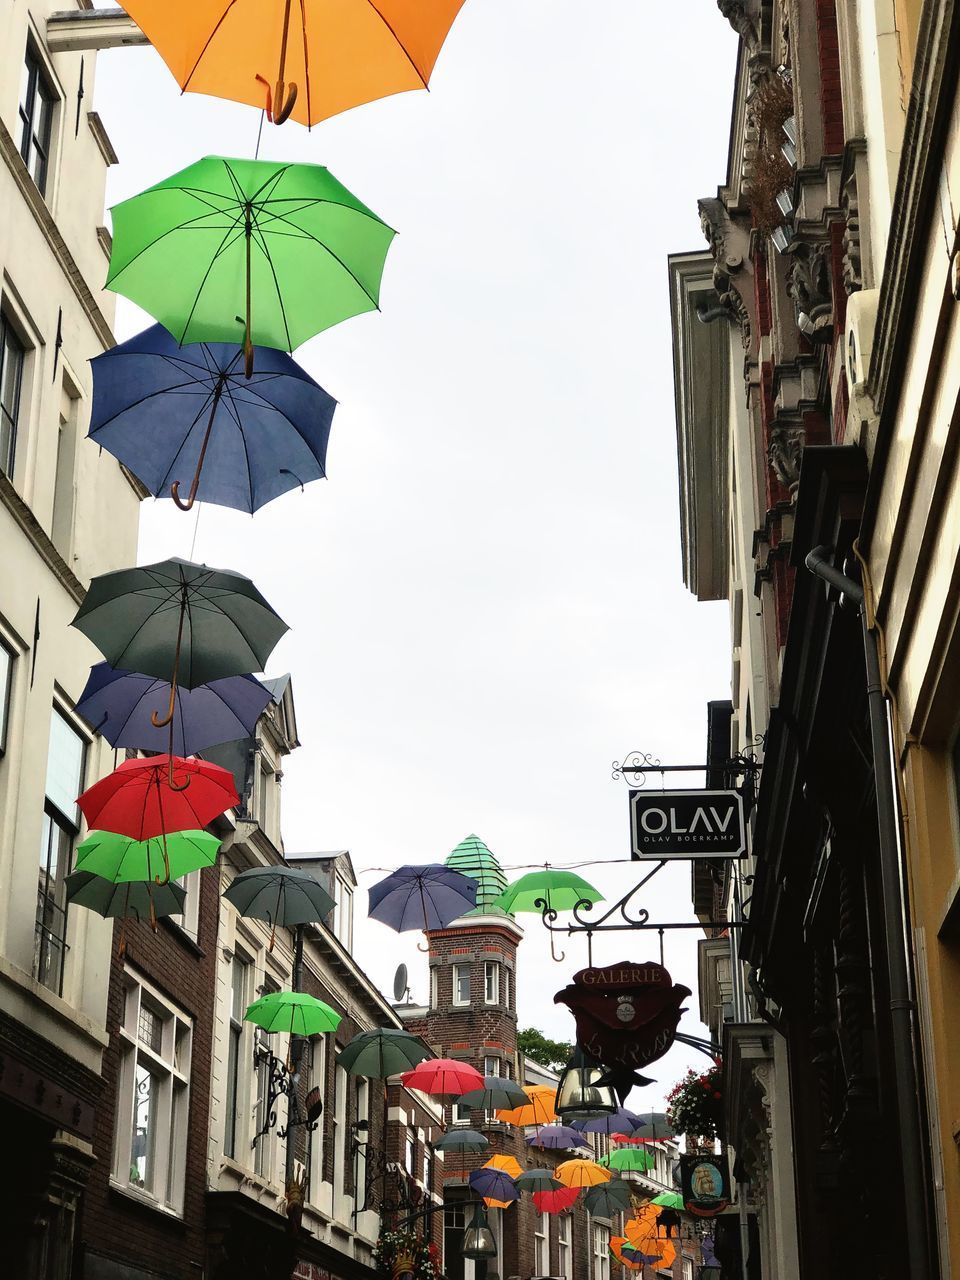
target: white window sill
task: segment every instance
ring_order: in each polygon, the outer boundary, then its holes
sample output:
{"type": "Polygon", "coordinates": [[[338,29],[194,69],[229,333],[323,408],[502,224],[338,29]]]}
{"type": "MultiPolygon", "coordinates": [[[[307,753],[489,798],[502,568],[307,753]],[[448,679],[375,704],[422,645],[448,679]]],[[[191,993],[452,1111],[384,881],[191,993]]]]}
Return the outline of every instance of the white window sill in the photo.
{"type": "Polygon", "coordinates": [[[165,1217],[181,1221],[183,1220],[183,1213],[163,1204],[147,1192],[140,1190],[131,1184],[125,1184],[118,1179],[111,1175],[109,1185],[112,1190],[136,1202],[161,1214],[165,1217]]]}

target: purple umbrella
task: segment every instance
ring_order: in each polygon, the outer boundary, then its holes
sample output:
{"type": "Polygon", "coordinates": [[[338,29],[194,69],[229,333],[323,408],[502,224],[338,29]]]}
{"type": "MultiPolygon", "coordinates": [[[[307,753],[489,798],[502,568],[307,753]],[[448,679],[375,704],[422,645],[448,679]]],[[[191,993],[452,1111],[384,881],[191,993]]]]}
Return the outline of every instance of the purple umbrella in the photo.
{"type": "Polygon", "coordinates": [[[151,721],[151,712],[165,713],[170,697],[170,682],[155,677],[114,668],[108,662],[93,665],[76,709],[111,745],[188,756],[211,746],[250,736],[271,697],[270,691],[251,675],[231,676],[189,689],[177,686],[172,727],[173,741],[167,728],[156,728],[151,721]]]}
{"type": "Polygon", "coordinates": [[[476,907],[477,883],[474,879],[441,864],[423,866],[405,865],[369,889],[369,916],[386,924],[397,931],[443,929],[453,920],[476,907]]]}
{"type": "Polygon", "coordinates": [[[520,1193],[513,1178],[500,1169],[492,1168],[482,1168],[469,1173],[469,1184],[471,1189],[480,1196],[505,1201],[515,1201],[520,1199],[520,1193]]]}
{"type": "Polygon", "coordinates": [[[537,1133],[526,1139],[527,1145],[547,1149],[569,1150],[589,1146],[582,1134],[572,1127],[560,1125],[550,1125],[541,1127],[537,1133]]]}
{"type": "Polygon", "coordinates": [[[616,1113],[579,1120],[571,1120],[571,1127],[583,1133],[600,1133],[608,1135],[619,1133],[630,1135],[634,1132],[640,1121],[640,1117],[631,1111],[621,1108],[616,1113]]]}

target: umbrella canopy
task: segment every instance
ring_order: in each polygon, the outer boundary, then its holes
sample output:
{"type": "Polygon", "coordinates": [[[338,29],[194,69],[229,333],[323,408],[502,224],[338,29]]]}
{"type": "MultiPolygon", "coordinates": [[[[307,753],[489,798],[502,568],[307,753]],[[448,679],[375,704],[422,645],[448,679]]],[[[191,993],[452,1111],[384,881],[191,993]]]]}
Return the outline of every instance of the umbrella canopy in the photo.
{"type": "Polygon", "coordinates": [[[336,401],[284,352],[265,347],[254,350],[255,373],[246,379],[243,348],[235,343],[199,343],[181,347],[167,329],[158,324],[91,360],[94,390],[89,437],[119,459],[157,497],[172,496],[180,507],[188,509],[196,499],[252,513],[285,492],[325,476],[325,456],[336,401]]]}
{"type": "Polygon", "coordinates": [[[579,1188],[559,1186],[555,1189],[546,1189],[533,1192],[533,1201],[539,1212],[550,1214],[563,1212],[575,1203],[580,1193],[579,1188]]]}
{"type": "Polygon", "coordinates": [[[83,870],[78,870],[67,876],[65,881],[67,901],[92,910],[106,918],[133,918],[139,921],[147,921],[152,918],[183,913],[187,890],[173,882],[163,885],[129,882],[120,884],[83,870]]]}
{"type": "Polygon", "coordinates": [[[512,1177],[502,1170],[493,1168],[481,1168],[470,1173],[468,1179],[471,1190],[476,1194],[485,1198],[495,1199],[503,1205],[519,1200],[520,1194],[512,1177]]]}
{"type": "Polygon", "coordinates": [[[590,1145],[580,1132],[570,1127],[557,1124],[543,1126],[533,1135],[526,1139],[527,1145],[545,1149],[567,1150],[590,1145]]]}
{"type": "Polygon", "coordinates": [[[536,904],[546,902],[547,909],[556,911],[571,910],[583,899],[592,903],[602,900],[602,895],[586,881],[572,872],[549,868],[528,873],[510,885],[497,899],[495,905],[508,912],[534,912],[538,914],[544,909],[536,904]]]}
{"type": "Polygon", "coordinates": [[[139,842],[174,832],[201,830],[224,811],[239,803],[232,773],[208,761],[175,757],[157,756],[145,759],[137,758],[125,761],[115,771],[86,790],[77,801],[90,827],[128,836],[139,842]],[[175,785],[169,784],[171,772],[175,785]]]}
{"type": "Polygon", "coordinates": [[[525,1089],[529,1102],[515,1108],[498,1110],[496,1114],[498,1120],[521,1127],[553,1123],[558,1119],[554,1106],[557,1091],[547,1086],[533,1086],[525,1089]]]}
{"type": "Polygon", "coordinates": [[[613,1236],[610,1241],[609,1247],[612,1255],[621,1265],[630,1270],[637,1271],[642,1271],[644,1263],[642,1258],[623,1236],[613,1236]]]}
{"type": "Polygon", "coordinates": [[[223,897],[232,903],[243,917],[266,921],[274,927],[294,927],[301,924],[321,922],[334,908],[336,904],[330,894],[307,872],[284,866],[252,868],[239,874],[223,893],[223,897]]]}
{"type": "Polygon", "coordinates": [[[660,1207],[675,1210],[684,1210],[684,1202],[682,1196],[678,1193],[672,1191],[668,1191],[660,1194],[651,1201],[652,1204],[660,1207]]]}
{"type": "Polygon", "coordinates": [[[111,665],[170,680],[189,689],[228,676],[262,670],[275,645],[288,628],[249,579],[240,574],[174,558],[157,564],[114,571],[95,577],[72,623],[97,646],[111,665]]]}
{"type": "Polygon", "coordinates": [[[620,1171],[643,1172],[653,1167],[655,1160],[651,1154],[642,1148],[636,1147],[627,1147],[612,1151],[601,1158],[600,1163],[606,1167],[620,1171]]]}
{"type": "Polygon", "coordinates": [[[417,1067],[401,1076],[403,1085],[436,1096],[449,1096],[458,1097],[468,1091],[482,1086],[483,1076],[470,1064],[450,1059],[438,1058],[423,1062],[417,1067]]]}
{"type": "MultiPolygon", "coordinates": [[[[153,725],[151,714],[163,715],[170,701],[171,688],[168,680],[114,668],[104,661],[93,666],[76,709],[112,746],[157,752],[167,751],[170,733],[153,725]]],[[[173,753],[182,756],[192,755],[209,747],[252,735],[258,720],[270,700],[270,691],[251,675],[238,675],[200,685],[193,689],[178,688],[174,693],[173,753]]]]}
{"type": "Polygon", "coordinates": [[[386,924],[397,931],[443,929],[452,921],[476,907],[477,883],[472,878],[440,864],[420,866],[405,865],[369,889],[369,916],[386,924]]]}
{"type": "Polygon", "coordinates": [[[483,1167],[498,1170],[507,1174],[515,1180],[522,1172],[522,1167],[514,1156],[509,1155],[497,1154],[486,1161],[483,1167]]]}
{"type": "Polygon", "coordinates": [[[214,865],[221,841],[215,836],[200,830],[176,832],[142,841],[109,831],[92,831],[76,849],[76,868],[117,883],[130,882],[152,882],[169,868],[169,878],[178,879],[199,868],[214,865]]]}
{"type": "Polygon", "coordinates": [[[635,1116],[635,1122],[632,1132],[633,1136],[650,1140],[667,1139],[677,1137],[676,1132],[668,1117],[665,1113],[643,1113],[635,1116]]]}
{"type": "Polygon", "coordinates": [[[515,1179],[516,1186],[522,1191],[555,1191],[563,1187],[562,1183],[555,1179],[547,1169],[530,1169],[520,1173],[515,1179]]]}
{"type": "Polygon", "coordinates": [[[479,1132],[468,1129],[455,1129],[443,1135],[434,1145],[438,1150],[469,1153],[477,1153],[486,1150],[489,1146],[489,1140],[479,1132]]]}
{"type": "Polygon", "coordinates": [[[608,1181],[611,1175],[608,1169],[603,1168],[596,1162],[586,1159],[570,1159],[558,1165],[555,1171],[556,1178],[566,1186],[579,1188],[590,1187],[608,1181]]]}
{"type": "Polygon", "coordinates": [[[637,1118],[636,1114],[628,1110],[622,1108],[615,1113],[598,1115],[582,1119],[570,1119],[570,1126],[585,1133],[602,1133],[610,1136],[623,1129],[632,1134],[637,1118]]]}
{"type": "Polygon", "coordinates": [[[382,270],[394,232],[321,166],[208,156],[113,208],[113,242],[107,286],[140,305],[171,332],[178,343],[243,341],[247,372],[252,373],[254,344],[291,351],[314,335],[354,315],[378,308],[382,270]]]}
{"type": "Polygon", "coordinates": [[[307,126],[364,103],[403,91],[426,89],[441,47],[465,0],[362,0],[358,3],[329,5],[317,0],[291,4],[289,0],[197,0],[189,5],[172,3],[168,0],[129,0],[125,8],[154,45],[182,89],[267,108],[277,121],[292,118],[307,126]]]}
{"type": "Polygon", "coordinates": [[[326,1003],[305,993],[281,991],[266,994],[249,1006],[245,1012],[243,1019],[261,1027],[268,1032],[287,1032],[302,1036],[309,1036],[335,1030],[341,1021],[341,1016],[326,1003]]]}
{"type": "Polygon", "coordinates": [[[586,1191],[584,1198],[584,1206],[592,1215],[609,1217],[631,1206],[631,1192],[628,1184],[618,1179],[613,1179],[605,1183],[593,1186],[586,1191]]]}
{"type": "Polygon", "coordinates": [[[459,1098],[459,1105],[470,1106],[478,1109],[493,1110],[527,1102],[527,1097],[522,1087],[506,1077],[484,1075],[482,1087],[470,1091],[459,1098]]]}
{"type": "Polygon", "coordinates": [[[372,1078],[386,1078],[413,1067],[431,1056],[429,1050],[420,1037],[406,1031],[389,1028],[380,1028],[358,1034],[345,1045],[338,1055],[338,1063],[351,1074],[372,1078]]]}

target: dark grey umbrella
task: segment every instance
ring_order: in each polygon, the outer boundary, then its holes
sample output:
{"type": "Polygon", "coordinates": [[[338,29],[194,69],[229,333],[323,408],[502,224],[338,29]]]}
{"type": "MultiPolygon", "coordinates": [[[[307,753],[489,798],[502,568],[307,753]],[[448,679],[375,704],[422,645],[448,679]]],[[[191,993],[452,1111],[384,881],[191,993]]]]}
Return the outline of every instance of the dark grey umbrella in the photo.
{"type": "Polygon", "coordinates": [[[478,1088],[470,1091],[457,1099],[458,1104],[486,1110],[510,1110],[520,1105],[528,1105],[529,1098],[525,1091],[515,1082],[505,1077],[485,1075],[483,1088],[478,1088]]]}
{"type": "Polygon", "coordinates": [[[552,1176],[549,1170],[545,1169],[535,1168],[523,1172],[515,1178],[516,1185],[520,1190],[532,1192],[557,1190],[561,1188],[564,1184],[552,1176]]]}
{"type": "Polygon", "coordinates": [[[433,1056],[420,1037],[402,1030],[391,1028],[384,1028],[361,1033],[345,1045],[338,1056],[337,1063],[352,1074],[373,1078],[385,1078],[403,1072],[433,1056]]]}
{"type": "Polygon", "coordinates": [[[605,1183],[588,1188],[584,1196],[584,1208],[594,1216],[610,1217],[631,1206],[631,1193],[628,1183],[619,1179],[614,1179],[605,1183]]]}
{"type": "Polygon", "coordinates": [[[161,885],[153,882],[127,882],[117,883],[87,871],[75,871],[65,878],[67,901],[91,909],[105,918],[124,917],[144,921],[157,917],[183,913],[187,890],[172,882],[161,885]]]}
{"type": "Polygon", "coordinates": [[[301,924],[321,922],[335,907],[334,899],[309,873],[284,866],[256,867],[239,874],[222,895],[235,906],[241,915],[269,923],[275,932],[277,927],[294,927],[301,924]]]}
{"type": "Polygon", "coordinates": [[[488,1139],[478,1132],[470,1129],[455,1129],[444,1134],[435,1145],[438,1150],[472,1153],[484,1151],[489,1147],[488,1139]]]}

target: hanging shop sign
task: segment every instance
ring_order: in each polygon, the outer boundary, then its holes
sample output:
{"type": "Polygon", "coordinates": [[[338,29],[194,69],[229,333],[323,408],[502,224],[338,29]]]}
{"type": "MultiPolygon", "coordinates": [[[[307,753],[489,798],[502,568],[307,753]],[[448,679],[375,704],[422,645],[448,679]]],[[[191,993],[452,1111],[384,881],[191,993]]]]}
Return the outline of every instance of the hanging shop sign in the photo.
{"type": "Polygon", "coordinates": [[[746,852],[745,824],[742,797],[734,790],[692,790],[658,791],[631,790],[629,794],[631,825],[631,849],[634,860],[714,858],[738,858],[746,852]]]}
{"type": "Polygon", "coordinates": [[[723,1212],[731,1202],[729,1170],[726,1157],[710,1154],[684,1154],[680,1158],[681,1194],[687,1211],[699,1217],[714,1217],[723,1212]]]}
{"type": "Polygon", "coordinates": [[[585,1051],[610,1068],[625,1067],[631,1069],[642,1067],[661,1057],[672,1045],[681,1014],[683,1001],[692,994],[689,988],[672,982],[669,972],[657,962],[639,963],[625,961],[605,968],[588,968],[575,973],[573,983],[555,995],[555,1003],[565,1003],[571,1010],[576,1020],[577,1040],[585,1051]]]}

